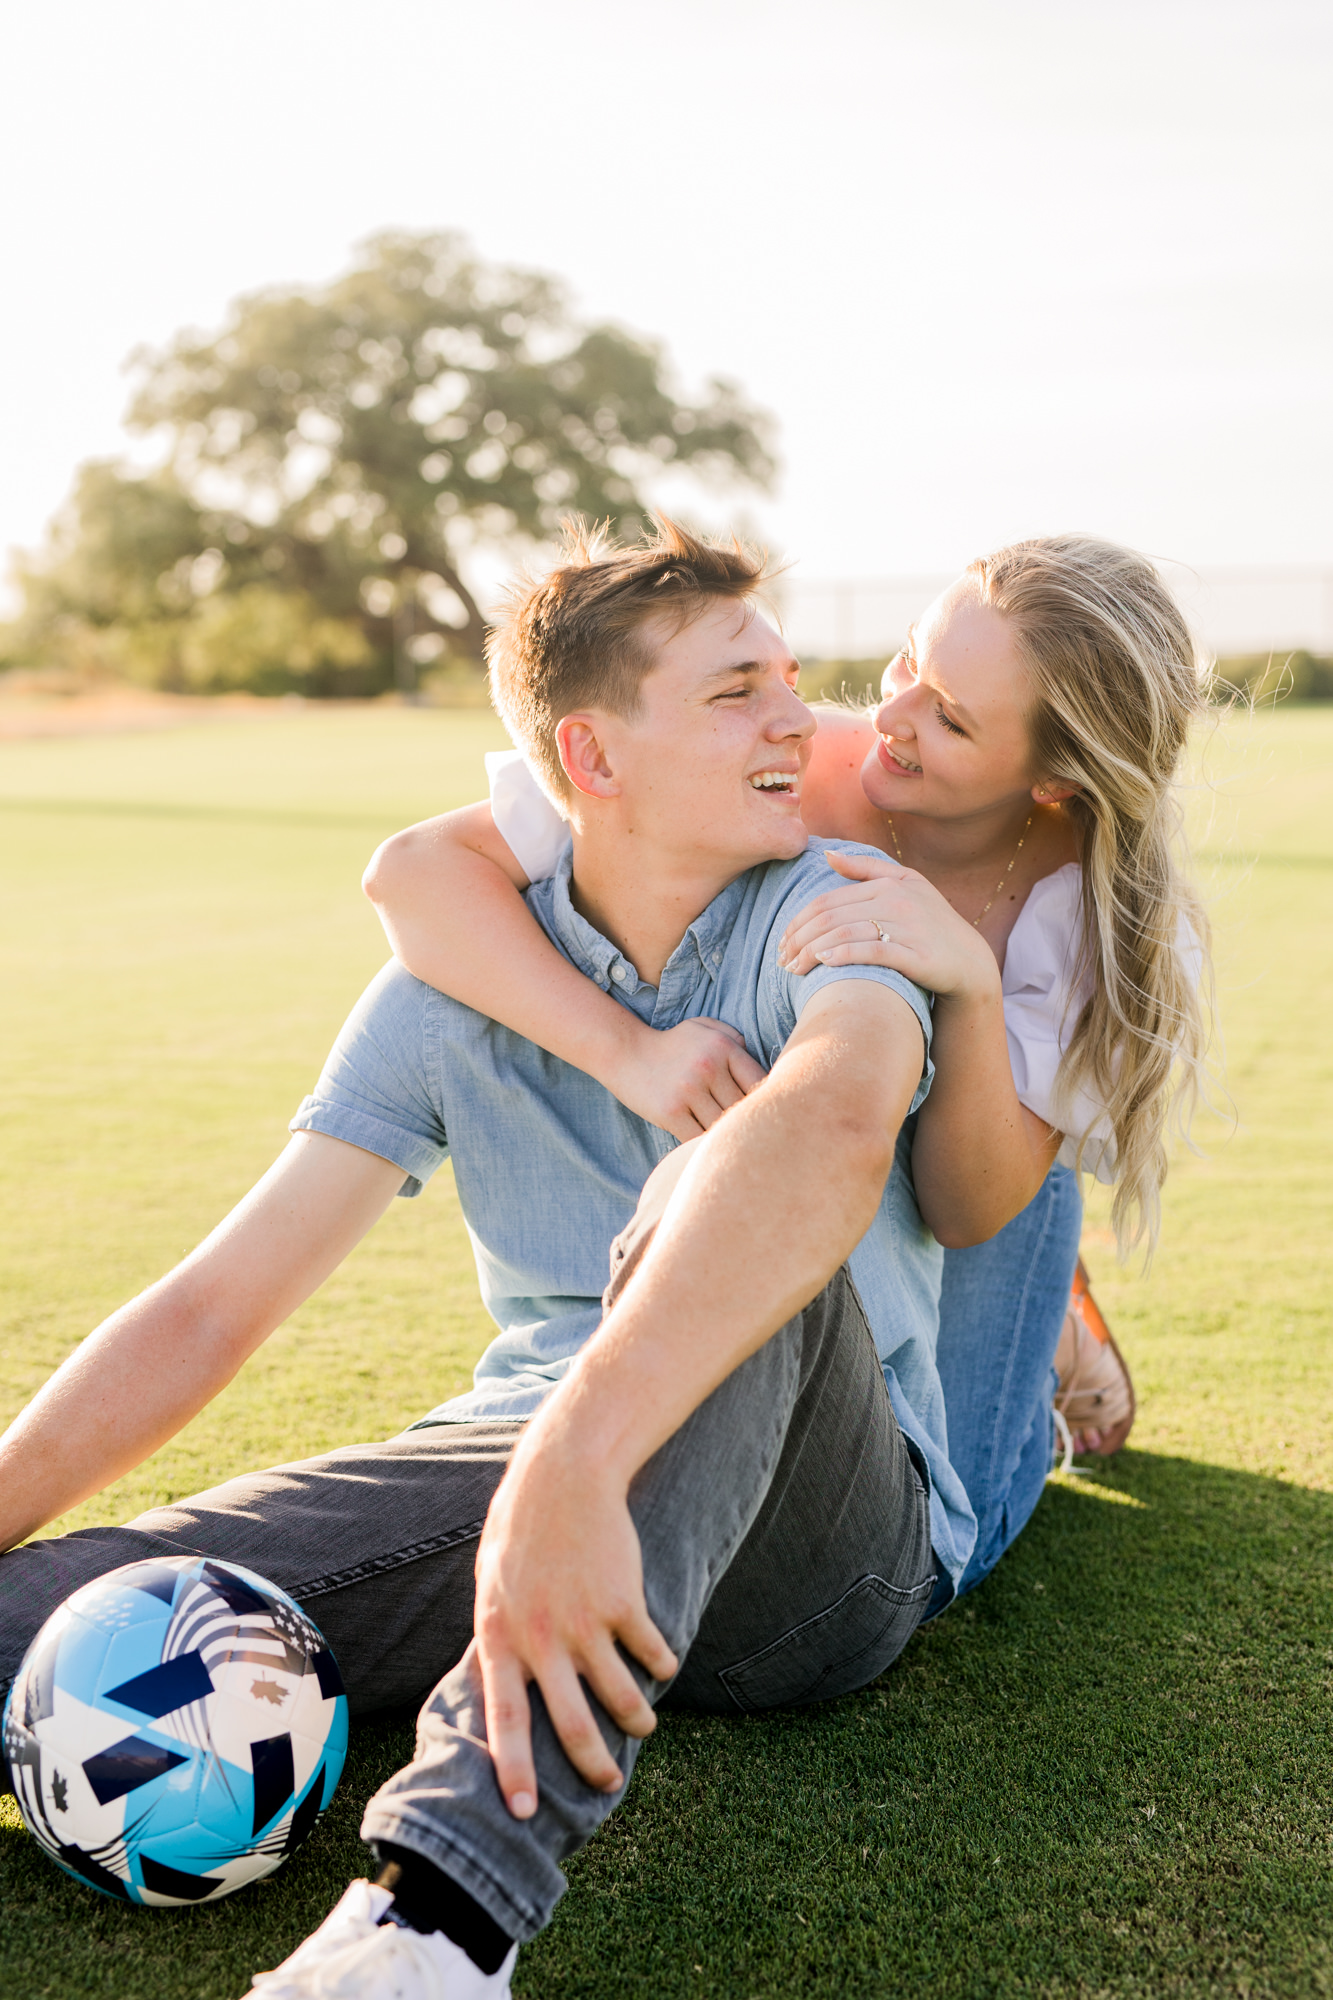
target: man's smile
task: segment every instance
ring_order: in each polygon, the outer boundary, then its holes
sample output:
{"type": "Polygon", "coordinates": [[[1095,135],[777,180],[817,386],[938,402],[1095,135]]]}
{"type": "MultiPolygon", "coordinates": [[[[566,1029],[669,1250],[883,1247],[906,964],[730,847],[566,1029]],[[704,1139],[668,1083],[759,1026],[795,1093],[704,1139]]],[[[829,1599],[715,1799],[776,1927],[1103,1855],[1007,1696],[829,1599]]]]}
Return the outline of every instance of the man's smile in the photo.
{"type": "Polygon", "coordinates": [[[799,796],[800,771],[798,767],[795,771],[766,770],[751,775],[748,781],[752,788],[764,791],[776,792],[789,796],[799,796]]]}

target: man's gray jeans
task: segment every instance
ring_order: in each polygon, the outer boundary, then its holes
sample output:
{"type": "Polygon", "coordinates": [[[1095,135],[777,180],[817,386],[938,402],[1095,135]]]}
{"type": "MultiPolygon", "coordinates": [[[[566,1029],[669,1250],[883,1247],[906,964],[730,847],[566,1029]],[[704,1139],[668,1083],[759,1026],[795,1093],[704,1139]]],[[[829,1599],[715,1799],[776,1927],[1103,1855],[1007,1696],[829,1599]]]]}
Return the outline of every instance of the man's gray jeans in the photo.
{"type": "MultiPolygon", "coordinates": [[[[531,1691],[540,1808],[528,1822],[510,1817],[493,1778],[472,1635],[474,1554],[488,1506],[521,1427],[513,1422],[439,1425],[236,1479],[195,1498],[147,1513],[125,1528],[99,1528],[28,1545],[0,1558],[0,1694],[6,1689],[35,1630],[71,1591],[109,1569],[152,1555],[198,1551],[247,1565],[289,1591],[315,1618],[336,1654],[354,1714],[423,1699],[414,1759],[369,1802],[362,1835],[419,1851],[463,1886],[510,1936],[524,1942],[545,1926],[565,1883],[558,1863],[580,1849],[622,1798],[590,1789],[563,1755],[535,1686],[531,1691]]],[[[734,1372],[637,1474],[630,1493],[650,1614],[684,1665],[667,1687],[630,1662],[652,1701],[730,1714],[830,1700],[865,1685],[892,1663],[924,1614],[935,1582],[927,1494],[897,1425],[860,1301],[846,1271],[734,1372]]],[[[648,1243],[676,1175],[659,1169],[613,1253],[613,1296],[648,1243]]],[[[605,1738],[628,1780],[638,1748],[593,1704],[605,1738]]]]}

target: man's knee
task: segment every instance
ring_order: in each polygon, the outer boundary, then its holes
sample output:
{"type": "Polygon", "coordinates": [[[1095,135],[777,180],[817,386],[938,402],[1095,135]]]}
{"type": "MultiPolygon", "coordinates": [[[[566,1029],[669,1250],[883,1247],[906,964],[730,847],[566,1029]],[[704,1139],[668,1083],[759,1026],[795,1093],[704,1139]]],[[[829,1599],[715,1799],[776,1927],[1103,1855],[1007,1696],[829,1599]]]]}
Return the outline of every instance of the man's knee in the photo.
{"type": "MultiPolygon", "coordinates": [[[[860,1365],[865,1367],[868,1355],[871,1375],[882,1379],[869,1322],[848,1266],[844,1263],[781,1331],[797,1337],[804,1352],[804,1373],[817,1364],[817,1358],[850,1344],[857,1348],[860,1365]]],[[[671,1151],[657,1166],[644,1184],[633,1218],[611,1243],[610,1277],[603,1295],[603,1310],[609,1312],[646,1254],[668,1205],[701,1140],[696,1138],[671,1151]]]]}

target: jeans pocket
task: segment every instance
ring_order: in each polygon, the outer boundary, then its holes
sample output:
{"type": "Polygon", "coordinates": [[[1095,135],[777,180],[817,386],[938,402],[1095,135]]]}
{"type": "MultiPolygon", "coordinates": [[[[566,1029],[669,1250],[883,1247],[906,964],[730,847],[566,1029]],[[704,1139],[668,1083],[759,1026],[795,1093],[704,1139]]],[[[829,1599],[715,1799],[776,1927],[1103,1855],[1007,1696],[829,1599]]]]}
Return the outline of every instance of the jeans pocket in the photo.
{"type": "Polygon", "coordinates": [[[747,1712],[832,1699],[863,1687],[892,1663],[922,1619],[937,1580],[932,1573],[905,1590],[871,1573],[861,1578],[832,1606],[788,1632],[753,1656],[719,1672],[719,1678],[737,1705],[747,1712]]]}

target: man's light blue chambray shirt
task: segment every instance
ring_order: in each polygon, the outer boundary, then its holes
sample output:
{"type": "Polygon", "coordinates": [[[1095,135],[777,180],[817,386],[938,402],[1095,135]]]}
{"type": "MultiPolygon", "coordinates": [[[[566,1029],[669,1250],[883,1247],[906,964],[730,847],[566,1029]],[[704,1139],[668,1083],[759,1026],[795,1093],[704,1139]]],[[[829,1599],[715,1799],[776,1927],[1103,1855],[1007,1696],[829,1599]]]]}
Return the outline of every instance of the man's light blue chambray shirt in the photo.
{"type": "MultiPolygon", "coordinates": [[[[412,1196],[449,1156],[476,1259],[482,1298],[501,1331],[477,1364],[474,1389],[430,1411],[423,1424],[530,1415],[600,1322],[610,1243],[630,1219],[647,1174],[677,1142],[625,1108],[596,1081],[484,1016],[422,984],[392,961],[366,989],[290,1129],[328,1133],[400,1165],[412,1196]]],[[[888,985],[911,1005],[930,1049],[928,996],[900,974],[878,967],[822,968],[798,979],[777,966],[778,943],[789,919],[816,894],[844,883],[821,858],[825,849],[873,853],[835,841],[810,847],[799,859],[755,867],[728,886],[689,928],[654,989],[639,980],[633,966],[574,910],[569,891],[571,857],[527,892],[527,906],[572,963],[655,1028],[707,1014],[737,1027],[753,1057],[772,1068],[809,999],[824,986],[850,977],[888,985]]],[[[930,1473],[933,1546],[955,1582],[972,1551],[976,1520],[949,1460],[943,1398],[935,1361],[941,1253],[916,1210],[904,1135],[875,1221],[849,1262],[874,1334],[897,1418],[930,1473]]],[[[790,1162],[792,1199],[800,1200],[802,1164],[790,1162]]],[[[932,1071],[927,1055],[913,1108],[925,1097],[932,1071]]]]}

